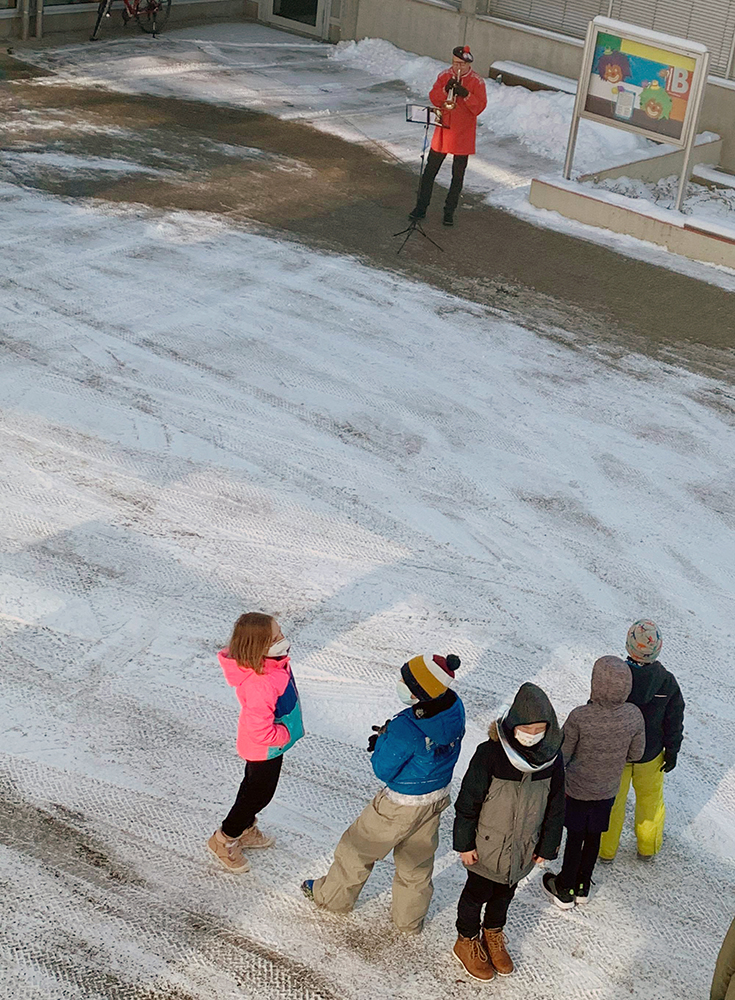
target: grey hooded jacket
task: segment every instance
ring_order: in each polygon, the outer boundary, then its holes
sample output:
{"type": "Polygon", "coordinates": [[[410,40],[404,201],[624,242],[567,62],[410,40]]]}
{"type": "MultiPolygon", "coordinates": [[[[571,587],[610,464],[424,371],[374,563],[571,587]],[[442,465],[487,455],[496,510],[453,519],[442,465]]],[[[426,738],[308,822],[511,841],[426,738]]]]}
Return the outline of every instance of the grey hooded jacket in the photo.
{"type": "Polygon", "coordinates": [[[566,794],[574,799],[587,800],[602,800],[614,798],[617,794],[625,763],[639,761],[645,752],[645,723],[640,709],[627,701],[632,685],[631,673],[626,663],[615,656],[605,656],[596,661],[593,667],[590,702],[571,711],[564,726],[563,752],[566,768],[566,794]]]}

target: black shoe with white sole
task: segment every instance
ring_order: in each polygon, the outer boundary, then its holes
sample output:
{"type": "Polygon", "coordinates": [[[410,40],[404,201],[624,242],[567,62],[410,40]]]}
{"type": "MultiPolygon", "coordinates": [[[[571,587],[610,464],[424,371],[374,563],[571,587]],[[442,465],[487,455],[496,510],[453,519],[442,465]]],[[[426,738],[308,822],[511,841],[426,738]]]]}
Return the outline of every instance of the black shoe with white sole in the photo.
{"type": "Polygon", "coordinates": [[[574,908],[575,902],[575,893],[571,890],[565,890],[557,885],[557,880],[558,876],[550,872],[546,872],[543,876],[542,880],[544,889],[556,905],[562,909],[570,909],[574,908]]]}

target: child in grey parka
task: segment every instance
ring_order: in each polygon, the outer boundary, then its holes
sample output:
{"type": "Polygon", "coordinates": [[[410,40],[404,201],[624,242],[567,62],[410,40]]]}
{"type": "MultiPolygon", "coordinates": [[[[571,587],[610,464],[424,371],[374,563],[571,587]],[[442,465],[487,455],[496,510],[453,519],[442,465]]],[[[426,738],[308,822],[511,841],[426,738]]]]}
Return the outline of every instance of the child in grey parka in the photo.
{"type": "Polygon", "coordinates": [[[625,764],[640,759],[645,752],[645,723],[640,709],[627,701],[632,685],[630,670],[624,661],[614,656],[603,656],[593,665],[590,701],[572,710],[564,726],[564,741],[562,749],[566,770],[565,824],[567,837],[562,870],[558,875],[548,872],[543,877],[544,888],[558,906],[565,909],[587,902],[592,875],[598,855],[601,835],[608,827],[610,815],[625,764]]]}

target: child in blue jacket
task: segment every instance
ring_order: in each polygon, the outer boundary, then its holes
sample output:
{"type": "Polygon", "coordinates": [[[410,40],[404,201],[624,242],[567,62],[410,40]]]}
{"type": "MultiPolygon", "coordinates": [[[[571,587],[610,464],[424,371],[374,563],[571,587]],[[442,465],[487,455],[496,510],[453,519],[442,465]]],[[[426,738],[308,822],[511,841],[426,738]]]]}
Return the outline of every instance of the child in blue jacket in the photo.
{"type": "Polygon", "coordinates": [[[433,893],[432,875],[441,813],[448,806],[451,781],[465,729],[464,704],[450,688],[461,660],[452,654],[445,657],[427,654],[411,658],[402,668],[397,687],[399,697],[409,706],[379,729],[369,742],[374,773],[386,784],[343,835],[335,851],[334,861],[326,876],[302,883],[304,894],[319,906],[340,914],[351,911],[375,863],[393,851],[395,870],[392,892],[392,920],[406,934],[420,933],[433,893]]]}

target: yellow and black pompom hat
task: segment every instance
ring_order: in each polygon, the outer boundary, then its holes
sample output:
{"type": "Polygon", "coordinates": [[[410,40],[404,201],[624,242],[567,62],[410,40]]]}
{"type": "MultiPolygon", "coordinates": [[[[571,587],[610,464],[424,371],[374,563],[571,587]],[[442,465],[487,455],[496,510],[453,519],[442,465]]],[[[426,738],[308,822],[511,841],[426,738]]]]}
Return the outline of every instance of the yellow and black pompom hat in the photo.
{"type": "Polygon", "coordinates": [[[428,701],[442,696],[453,684],[455,677],[455,672],[460,666],[460,658],[453,654],[449,654],[445,657],[437,654],[422,654],[413,657],[401,667],[401,676],[403,681],[415,697],[420,701],[428,701]]]}

